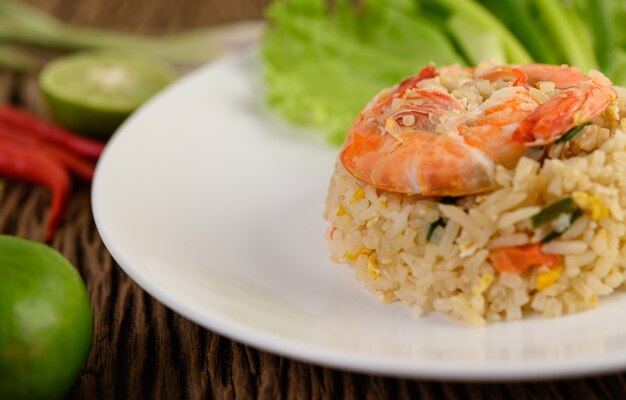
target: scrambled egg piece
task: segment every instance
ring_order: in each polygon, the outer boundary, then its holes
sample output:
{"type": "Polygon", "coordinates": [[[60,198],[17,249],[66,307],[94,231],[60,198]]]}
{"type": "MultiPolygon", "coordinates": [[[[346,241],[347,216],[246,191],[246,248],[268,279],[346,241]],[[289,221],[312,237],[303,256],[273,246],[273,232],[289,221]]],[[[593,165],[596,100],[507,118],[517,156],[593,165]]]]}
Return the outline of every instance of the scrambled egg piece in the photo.
{"type": "Polygon", "coordinates": [[[535,285],[535,289],[540,290],[540,291],[545,289],[552,285],[557,281],[561,274],[563,270],[563,266],[559,266],[550,270],[539,274],[536,279],[535,285]]]}
{"type": "Polygon", "coordinates": [[[461,258],[464,258],[472,255],[478,250],[478,246],[476,244],[462,243],[460,244],[459,245],[461,258]]]}
{"type": "Polygon", "coordinates": [[[373,250],[365,247],[361,247],[356,253],[346,253],[344,256],[351,261],[356,261],[356,260],[361,254],[370,255],[375,251],[373,250]]]}
{"type": "Polygon", "coordinates": [[[341,217],[345,215],[346,215],[346,211],[344,205],[343,207],[343,203],[340,203],[338,210],[336,214],[337,217],[341,217]]]}
{"type": "Polygon", "coordinates": [[[358,188],[354,193],[351,200],[350,199],[350,204],[353,204],[358,201],[364,198],[365,196],[365,190],[362,188],[358,188]]]}
{"type": "Polygon", "coordinates": [[[598,196],[593,194],[589,194],[581,192],[573,192],[573,198],[576,204],[582,209],[590,213],[593,220],[596,221],[609,216],[609,210],[604,204],[603,200],[598,196]]]}
{"type": "Polygon", "coordinates": [[[375,280],[379,277],[381,272],[380,271],[378,262],[375,256],[375,254],[371,254],[368,258],[368,272],[372,278],[374,280],[375,280]]]}
{"type": "Polygon", "coordinates": [[[495,276],[493,274],[487,273],[481,277],[480,281],[477,285],[472,288],[472,293],[475,294],[481,294],[487,290],[495,280],[495,276]]]}
{"type": "Polygon", "coordinates": [[[615,127],[619,121],[620,120],[619,115],[619,104],[616,102],[612,102],[610,106],[606,108],[603,114],[603,115],[606,120],[610,125],[610,126],[615,127]]]}
{"type": "Polygon", "coordinates": [[[344,254],[344,257],[353,262],[357,260],[360,255],[364,255],[368,256],[367,261],[367,271],[374,281],[379,277],[381,273],[376,255],[374,250],[365,247],[361,247],[356,253],[348,253],[344,254]]]}
{"type": "Polygon", "coordinates": [[[575,112],[573,116],[573,121],[576,126],[581,125],[584,121],[585,123],[584,119],[583,112],[579,111],[577,112],[575,112]]]}

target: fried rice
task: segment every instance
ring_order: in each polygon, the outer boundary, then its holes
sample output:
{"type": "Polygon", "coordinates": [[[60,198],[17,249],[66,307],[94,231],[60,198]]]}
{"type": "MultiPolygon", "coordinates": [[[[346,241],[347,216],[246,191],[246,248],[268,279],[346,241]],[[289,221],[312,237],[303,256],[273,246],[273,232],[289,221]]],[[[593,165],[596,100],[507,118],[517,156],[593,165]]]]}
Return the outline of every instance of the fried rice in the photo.
{"type": "MultiPolygon", "coordinates": [[[[619,95],[602,116],[596,118],[572,140],[543,148],[541,158],[531,154],[521,159],[513,169],[496,166],[494,191],[454,198],[409,195],[381,190],[355,179],[338,162],[330,182],[325,217],[329,224],[329,249],[333,262],[351,264],[358,280],[385,302],[402,301],[420,313],[436,311],[468,324],[480,326],[492,321],[515,320],[534,313],[554,317],[596,307],[600,297],[608,295],[622,287],[626,278],[626,225],[623,218],[626,204],[626,113],[624,90],[616,88],[619,95]],[[525,245],[539,242],[543,253],[561,255],[561,263],[555,267],[532,268],[521,274],[497,271],[492,264],[489,253],[498,248],[525,245]],[[569,198],[579,212],[576,218],[564,213],[539,227],[534,226],[532,219],[553,203],[569,198]]],[[[452,69],[446,74],[420,82],[420,87],[437,88],[453,95],[468,109],[478,107],[499,87],[497,82],[468,79],[463,72],[452,69]]],[[[531,92],[540,104],[554,95],[554,84],[541,82],[531,92]]]]}

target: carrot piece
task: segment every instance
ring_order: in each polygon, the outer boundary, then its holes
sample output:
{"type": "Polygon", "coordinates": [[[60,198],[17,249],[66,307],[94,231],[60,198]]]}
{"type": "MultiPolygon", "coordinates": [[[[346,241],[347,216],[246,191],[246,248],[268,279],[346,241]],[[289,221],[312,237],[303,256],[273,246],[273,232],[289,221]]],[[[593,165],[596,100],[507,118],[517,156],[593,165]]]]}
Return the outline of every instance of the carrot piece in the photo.
{"type": "Polygon", "coordinates": [[[562,264],[562,256],[558,255],[543,253],[541,250],[541,243],[536,243],[523,246],[497,248],[492,250],[489,257],[496,271],[517,274],[521,274],[530,268],[535,267],[546,267],[551,268],[562,264]]]}

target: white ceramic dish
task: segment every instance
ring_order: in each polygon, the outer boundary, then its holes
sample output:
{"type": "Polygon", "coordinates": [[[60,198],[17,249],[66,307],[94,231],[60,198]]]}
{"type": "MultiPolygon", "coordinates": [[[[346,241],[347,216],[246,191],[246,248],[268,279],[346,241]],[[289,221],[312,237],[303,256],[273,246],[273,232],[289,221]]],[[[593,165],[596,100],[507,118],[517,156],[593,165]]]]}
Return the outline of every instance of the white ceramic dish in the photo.
{"type": "Polygon", "coordinates": [[[325,223],[322,218],[327,185],[338,151],[288,131],[295,129],[271,114],[264,104],[259,59],[254,51],[211,64],[181,80],[135,114],[113,137],[97,168],[92,197],[96,224],[109,251],[129,275],[150,294],[174,310],[205,327],[242,342],[283,355],[320,364],[359,371],[400,376],[473,380],[528,379],[597,373],[626,368],[626,294],[614,294],[593,311],[557,319],[532,318],[515,322],[494,324],[484,329],[470,328],[435,314],[420,318],[401,304],[383,305],[355,281],[351,268],[330,263],[325,247],[325,223]]]}

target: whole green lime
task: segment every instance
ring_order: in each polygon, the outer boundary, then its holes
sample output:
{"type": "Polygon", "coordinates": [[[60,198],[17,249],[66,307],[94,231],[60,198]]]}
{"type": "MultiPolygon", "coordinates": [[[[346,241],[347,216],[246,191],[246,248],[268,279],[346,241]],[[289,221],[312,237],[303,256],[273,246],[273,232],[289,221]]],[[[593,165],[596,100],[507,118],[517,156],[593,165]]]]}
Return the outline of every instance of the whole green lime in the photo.
{"type": "Polygon", "coordinates": [[[10,236],[0,235],[0,399],[60,399],[67,393],[78,376],[87,358],[93,334],[93,320],[88,294],[80,275],[64,257],[53,249],[45,245],[10,236]]]}
{"type": "Polygon", "coordinates": [[[174,80],[177,75],[174,69],[164,61],[141,55],[121,52],[89,51],[60,57],[45,66],[39,77],[39,84],[51,116],[59,124],[78,133],[100,139],[107,139],[128,116],[143,103],[174,80]]]}

